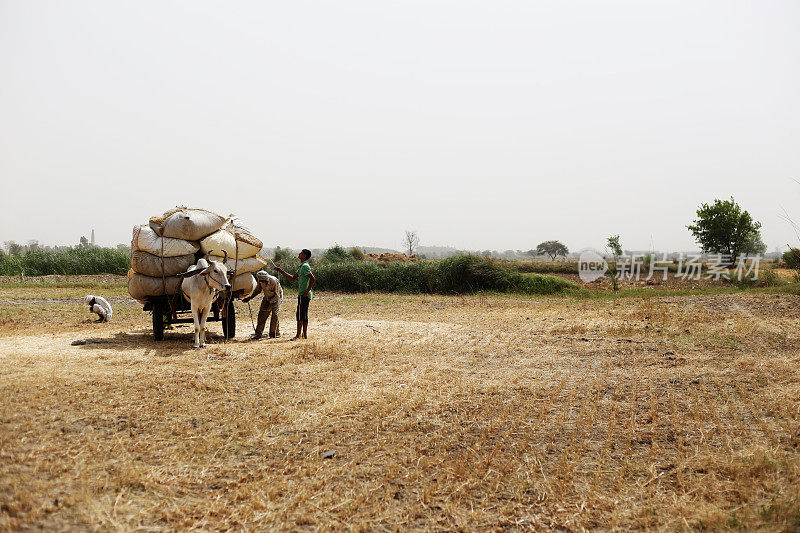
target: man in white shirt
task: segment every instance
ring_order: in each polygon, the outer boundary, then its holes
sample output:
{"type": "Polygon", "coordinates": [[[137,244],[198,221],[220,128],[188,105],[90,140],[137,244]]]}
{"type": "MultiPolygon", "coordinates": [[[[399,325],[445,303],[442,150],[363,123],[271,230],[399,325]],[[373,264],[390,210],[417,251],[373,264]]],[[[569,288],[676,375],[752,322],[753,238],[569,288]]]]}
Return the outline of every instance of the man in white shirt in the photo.
{"type": "Polygon", "coordinates": [[[271,317],[270,321],[269,338],[280,336],[279,317],[278,315],[283,295],[282,287],[278,279],[264,271],[257,271],[255,275],[258,285],[255,291],[248,297],[241,301],[248,302],[263,291],[264,294],[258,316],[258,321],[255,332],[251,339],[260,339],[263,335],[267,318],[271,317]]]}
{"type": "Polygon", "coordinates": [[[99,316],[97,322],[107,322],[112,317],[113,311],[108,301],[104,298],[100,296],[90,295],[85,296],[85,301],[89,308],[90,312],[95,313],[99,316]]]}

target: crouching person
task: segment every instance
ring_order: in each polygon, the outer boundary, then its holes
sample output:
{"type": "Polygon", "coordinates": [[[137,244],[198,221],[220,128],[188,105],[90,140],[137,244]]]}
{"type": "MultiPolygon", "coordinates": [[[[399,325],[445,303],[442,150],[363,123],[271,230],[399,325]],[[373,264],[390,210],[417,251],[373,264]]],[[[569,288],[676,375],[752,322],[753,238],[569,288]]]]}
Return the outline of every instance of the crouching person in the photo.
{"type": "Polygon", "coordinates": [[[280,336],[279,315],[279,310],[283,295],[282,287],[278,279],[264,271],[260,271],[255,274],[258,284],[256,290],[248,297],[241,301],[248,302],[263,291],[263,297],[258,315],[258,321],[255,332],[251,338],[256,339],[262,338],[267,319],[270,318],[269,338],[280,336]]]}
{"type": "Polygon", "coordinates": [[[88,295],[85,297],[85,301],[89,308],[90,312],[97,314],[99,318],[96,322],[107,322],[112,316],[113,312],[112,308],[107,300],[100,296],[88,295]]]}

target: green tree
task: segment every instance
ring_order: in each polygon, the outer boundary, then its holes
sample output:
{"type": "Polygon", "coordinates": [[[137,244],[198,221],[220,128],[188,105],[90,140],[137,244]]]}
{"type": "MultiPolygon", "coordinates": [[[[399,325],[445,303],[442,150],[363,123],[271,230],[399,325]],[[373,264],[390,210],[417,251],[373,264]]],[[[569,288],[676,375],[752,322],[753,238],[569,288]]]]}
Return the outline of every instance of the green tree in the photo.
{"type": "Polygon", "coordinates": [[[612,287],[615,293],[618,291],[618,267],[617,267],[619,259],[623,254],[623,251],[620,242],[619,234],[608,237],[607,246],[613,258],[613,263],[608,263],[608,271],[611,277],[612,287]]]}
{"type": "Polygon", "coordinates": [[[326,250],[322,256],[322,260],[333,263],[338,263],[353,260],[353,258],[348,251],[343,248],[336,243],[334,246],[326,250]]]}
{"type": "Polygon", "coordinates": [[[553,261],[558,256],[566,257],[569,252],[568,248],[562,243],[556,240],[541,242],[535,249],[536,255],[548,255],[553,261]]]}
{"type": "Polygon", "coordinates": [[[293,254],[292,250],[288,249],[281,248],[280,246],[277,246],[274,251],[273,260],[276,263],[286,260],[291,260],[294,254],[293,254]]]}
{"type": "Polygon", "coordinates": [[[747,240],[741,250],[741,253],[754,255],[755,254],[764,254],[767,249],[767,245],[761,240],[760,232],[758,232],[751,234],[751,237],[747,240]]]}
{"type": "Polygon", "coordinates": [[[23,254],[24,247],[20,244],[13,241],[5,241],[4,245],[9,255],[15,256],[23,254]]]}
{"type": "Polygon", "coordinates": [[[730,200],[723,201],[716,199],[713,204],[702,204],[697,211],[697,218],[692,225],[687,226],[700,246],[703,252],[729,255],[734,261],[740,254],[757,253],[763,253],[766,249],[760,234],[761,223],[753,220],[752,216],[738,205],[731,196],[730,200]]]}

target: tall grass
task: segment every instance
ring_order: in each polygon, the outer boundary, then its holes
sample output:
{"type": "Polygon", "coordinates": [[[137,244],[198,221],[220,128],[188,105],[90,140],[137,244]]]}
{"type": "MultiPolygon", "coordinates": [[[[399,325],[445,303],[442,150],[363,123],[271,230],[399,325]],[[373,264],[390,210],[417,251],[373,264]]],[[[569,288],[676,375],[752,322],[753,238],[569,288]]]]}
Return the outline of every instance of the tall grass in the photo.
{"type": "MultiPolygon", "coordinates": [[[[529,273],[552,274],[578,274],[579,270],[579,262],[572,260],[559,260],[553,261],[545,259],[523,260],[512,260],[502,259],[503,263],[508,265],[508,267],[521,272],[529,273]]],[[[647,253],[644,257],[640,257],[642,272],[649,272],[651,262],[656,261],[660,262],[656,266],[666,266],[669,272],[677,272],[678,268],[677,263],[671,262],[667,264],[662,263],[660,259],[647,253]]]]}
{"type": "Polygon", "coordinates": [[[29,251],[20,255],[0,254],[0,275],[26,275],[30,276],[59,275],[125,274],[131,265],[129,255],[126,251],[110,248],[93,247],[95,248],[77,248],[54,251],[29,251]]]}
{"type": "Polygon", "coordinates": [[[512,260],[502,259],[502,263],[512,269],[520,272],[527,273],[552,274],[556,273],[563,274],[578,274],[578,261],[564,260],[557,261],[545,260],[512,260]]]}
{"type": "MultiPolygon", "coordinates": [[[[316,289],[350,293],[369,292],[463,294],[483,291],[534,294],[553,294],[578,288],[573,284],[561,278],[534,274],[525,274],[515,271],[502,262],[472,255],[461,255],[438,261],[423,261],[412,263],[395,262],[387,264],[380,264],[369,261],[320,261],[312,267],[317,280],[316,289]]],[[[287,261],[280,266],[291,273],[297,268],[297,260],[287,261]]],[[[296,283],[284,279],[282,283],[288,287],[296,287],[296,283]]]]}

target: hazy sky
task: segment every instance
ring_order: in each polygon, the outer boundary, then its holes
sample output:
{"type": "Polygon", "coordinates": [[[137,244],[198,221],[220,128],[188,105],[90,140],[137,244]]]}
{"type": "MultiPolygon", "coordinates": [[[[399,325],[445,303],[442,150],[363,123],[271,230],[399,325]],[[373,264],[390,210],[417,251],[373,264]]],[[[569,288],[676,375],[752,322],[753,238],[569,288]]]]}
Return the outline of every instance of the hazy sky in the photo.
{"type": "Polygon", "coordinates": [[[472,1],[164,2],[57,2],[0,0],[0,241],[37,239],[46,244],[72,244],[95,228],[99,244],[129,243],[132,226],[176,205],[199,206],[242,216],[268,246],[323,247],[336,243],[399,247],[404,229],[417,229],[423,245],[448,245],[471,249],[530,249],[542,240],[560,239],[573,249],[602,245],[607,234],[620,233],[624,248],[675,250],[695,248],[687,229],[699,202],[732,196],[764,224],[763,236],[770,249],[798,239],[781,216],[782,207],[800,222],[800,111],[800,1],[472,1]]]}

